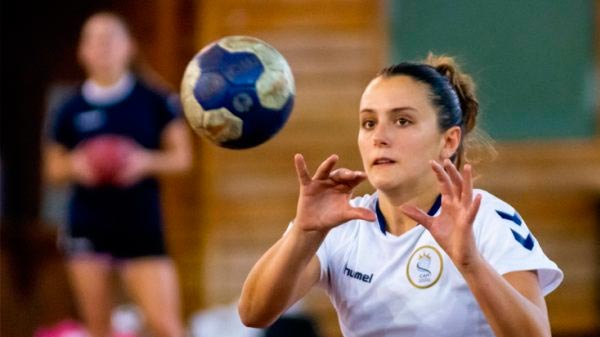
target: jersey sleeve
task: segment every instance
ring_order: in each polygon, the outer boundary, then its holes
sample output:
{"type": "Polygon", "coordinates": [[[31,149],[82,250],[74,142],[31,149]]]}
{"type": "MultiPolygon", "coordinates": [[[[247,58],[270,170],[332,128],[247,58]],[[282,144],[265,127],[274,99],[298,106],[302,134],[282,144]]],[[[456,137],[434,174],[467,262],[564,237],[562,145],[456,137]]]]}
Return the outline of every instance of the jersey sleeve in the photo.
{"type": "Polygon", "coordinates": [[[43,138],[60,144],[68,148],[72,148],[75,144],[75,138],[71,111],[76,97],[78,93],[79,87],[72,85],[55,84],[49,88],[46,99],[47,102],[43,130],[43,138]]]}
{"type": "Polygon", "coordinates": [[[70,121],[67,105],[62,105],[50,110],[48,117],[50,119],[49,126],[48,135],[51,140],[64,146],[70,149],[75,146],[75,140],[74,131],[71,120],[70,121]]]}
{"type": "Polygon", "coordinates": [[[538,274],[539,283],[544,296],[556,289],[563,279],[563,273],[554,262],[548,258],[523,219],[513,207],[489,194],[484,194],[479,213],[475,221],[475,233],[479,250],[482,255],[500,275],[516,271],[535,270],[538,274]]]}

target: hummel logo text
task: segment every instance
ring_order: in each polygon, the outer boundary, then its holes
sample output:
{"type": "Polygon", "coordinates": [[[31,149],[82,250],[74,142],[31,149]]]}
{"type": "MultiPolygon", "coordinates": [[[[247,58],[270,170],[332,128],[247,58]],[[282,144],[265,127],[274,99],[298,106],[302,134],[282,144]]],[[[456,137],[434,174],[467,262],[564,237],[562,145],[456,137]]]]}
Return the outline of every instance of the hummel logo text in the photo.
{"type": "Polygon", "coordinates": [[[371,283],[373,276],[373,274],[364,274],[360,272],[356,271],[354,271],[346,266],[345,264],[344,272],[346,275],[352,278],[357,279],[363,282],[367,283],[371,283]]]}

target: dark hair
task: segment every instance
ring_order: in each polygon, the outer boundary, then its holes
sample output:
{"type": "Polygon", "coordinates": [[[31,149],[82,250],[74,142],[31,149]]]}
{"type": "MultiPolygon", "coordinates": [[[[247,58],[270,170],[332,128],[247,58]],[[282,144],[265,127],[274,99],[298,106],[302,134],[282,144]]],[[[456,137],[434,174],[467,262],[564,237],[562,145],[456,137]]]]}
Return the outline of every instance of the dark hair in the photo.
{"type": "Polygon", "coordinates": [[[454,126],[459,126],[462,131],[461,143],[452,159],[459,168],[465,160],[464,147],[464,138],[474,129],[479,109],[479,104],[475,94],[475,86],[471,77],[462,72],[452,57],[445,56],[436,56],[430,53],[426,60],[420,63],[403,62],[382,69],[377,76],[388,77],[406,75],[429,86],[431,93],[431,102],[438,110],[438,126],[443,132],[454,126]]]}

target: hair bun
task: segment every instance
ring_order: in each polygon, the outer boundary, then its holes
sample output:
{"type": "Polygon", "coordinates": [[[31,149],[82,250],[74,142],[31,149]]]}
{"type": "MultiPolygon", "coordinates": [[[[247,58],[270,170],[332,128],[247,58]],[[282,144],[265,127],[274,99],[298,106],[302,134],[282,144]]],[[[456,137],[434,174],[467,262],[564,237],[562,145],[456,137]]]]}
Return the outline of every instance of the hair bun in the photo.
{"type": "Polygon", "coordinates": [[[463,127],[466,133],[470,132],[476,125],[476,120],[479,110],[479,104],[475,92],[475,84],[472,78],[468,75],[463,73],[456,61],[451,57],[443,55],[434,55],[433,53],[429,53],[424,63],[434,68],[442,75],[447,78],[455,90],[459,99],[462,112],[463,112],[463,127]]]}

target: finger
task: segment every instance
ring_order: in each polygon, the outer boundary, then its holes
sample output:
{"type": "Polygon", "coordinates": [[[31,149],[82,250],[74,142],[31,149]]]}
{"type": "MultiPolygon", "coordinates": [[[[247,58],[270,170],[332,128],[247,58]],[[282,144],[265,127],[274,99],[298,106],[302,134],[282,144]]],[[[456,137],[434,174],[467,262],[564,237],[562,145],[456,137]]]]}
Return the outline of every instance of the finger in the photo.
{"type": "Polygon", "coordinates": [[[352,220],[358,219],[373,222],[376,220],[376,216],[374,212],[370,209],[357,207],[353,207],[346,211],[343,216],[344,218],[343,222],[346,222],[352,220]]]}
{"type": "Polygon", "coordinates": [[[475,219],[477,214],[480,207],[482,195],[478,194],[473,201],[473,202],[470,206],[467,215],[467,220],[468,224],[472,225],[475,219]]]}
{"type": "Polygon", "coordinates": [[[432,160],[431,163],[433,169],[437,177],[438,181],[440,185],[440,190],[443,196],[447,196],[446,200],[450,200],[454,197],[452,188],[451,187],[451,181],[448,175],[442,166],[436,161],[432,160]]]}
{"type": "Polygon", "coordinates": [[[354,188],[366,179],[366,175],[364,172],[347,170],[348,169],[342,169],[342,171],[338,170],[331,173],[330,178],[335,184],[342,185],[350,189],[350,190],[354,188]]]}
{"type": "Polygon", "coordinates": [[[348,181],[359,179],[363,179],[366,178],[366,174],[364,172],[360,171],[353,171],[349,169],[343,168],[342,168],[332,171],[329,178],[336,182],[340,183],[344,183],[348,181]]]}
{"type": "Polygon", "coordinates": [[[463,178],[462,178],[460,173],[454,165],[448,158],[444,162],[444,168],[446,172],[449,176],[452,183],[451,187],[452,187],[454,195],[457,196],[462,196],[463,182],[463,178]]]}
{"type": "Polygon", "coordinates": [[[318,168],[313,177],[313,179],[323,180],[329,178],[331,170],[332,170],[339,158],[336,154],[330,156],[323,162],[321,164],[318,168]]]}
{"type": "Polygon", "coordinates": [[[302,154],[296,154],[294,157],[295,168],[299,182],[302,185],[306,185],[310,183],[311,182],[311,178],[307,168],[306,163],[302,154]]]}
{"type": "Polygon", "coordinates": [[[330,178],[335,181],[338,182],[354,179],[355,175],[354,171],[344,168],[340,168],[335,170],[330,173],[330,178]]]}
{"type": "Polygon", "coordinates": [[[428,229],[431,227],[434,218],[422,210],[414,206],[408,205],[404,205],[401,207],[401,211],[410,218],[414,220],[428,229]]]}
{"type": "Polygon", "coordinates": [[[342,182],[345,186],[346,186],[351,190],[353,189],[361,183],[366,179],[366,175],[362,174],[364,175],[357,175],[354,179],[342,182]]]}
{"type": "Polygon", "coordinates": [[[462,195],[461,197],[465,206],[470,205],[472,201],[473,197],[473,191],[472,170],[472,166],[468,164],[464,166],[463,173],[463,180],[462,195]]]}

